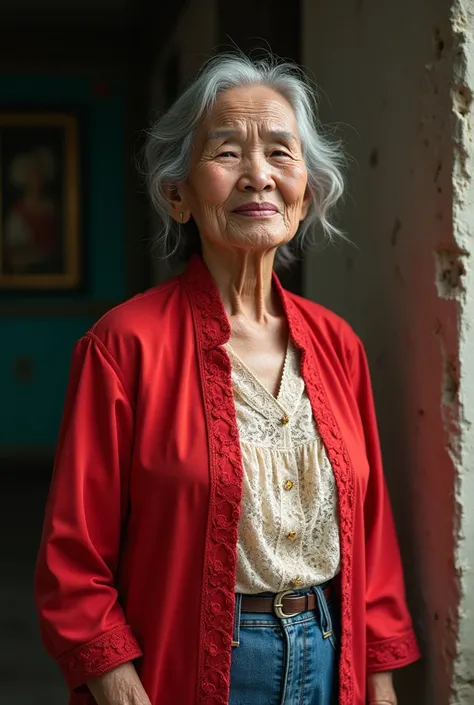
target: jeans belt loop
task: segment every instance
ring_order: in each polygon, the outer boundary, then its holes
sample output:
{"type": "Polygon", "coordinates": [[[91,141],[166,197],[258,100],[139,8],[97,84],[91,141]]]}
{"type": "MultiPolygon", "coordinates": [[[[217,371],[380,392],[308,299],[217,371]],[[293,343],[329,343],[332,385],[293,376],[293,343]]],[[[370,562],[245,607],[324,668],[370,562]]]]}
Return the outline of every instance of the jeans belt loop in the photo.
{"type": "Polygon", "coordinates": [[[235,604],[234,619],[233,632],[231,646],[236,647],[240,646],[240,630],[241,614],[242,594],[238,593],[235,596],[235,604]]]}
{"type": "Polygon", "coordinates": [[[332,637],[333,635],[332,621],[328,606],[321,586],[317,586],[312,588],[317,598],[322,634],[324,640],[332,637]]]}

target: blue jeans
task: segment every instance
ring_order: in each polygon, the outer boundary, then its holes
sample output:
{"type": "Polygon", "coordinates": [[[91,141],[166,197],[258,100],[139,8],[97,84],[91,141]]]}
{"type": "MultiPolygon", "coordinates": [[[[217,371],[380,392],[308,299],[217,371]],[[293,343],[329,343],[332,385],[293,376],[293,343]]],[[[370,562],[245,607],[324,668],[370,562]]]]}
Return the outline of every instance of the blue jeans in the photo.
{"type": "Polygon", "coordinates": [[[316,610],[305,612],[293,617],[280,619],[272,614],[241,613],[241,596],[237,594],[233,641],[237,645],[232,648],[231,676],[229,705],[336,705],[338,697],[338,642],[340,633],[339,604],[334,600],[327,602],[322,591],[322,585],[308,590],[294,590],[298,594],[316,593],[318,605],[316,610]]]}

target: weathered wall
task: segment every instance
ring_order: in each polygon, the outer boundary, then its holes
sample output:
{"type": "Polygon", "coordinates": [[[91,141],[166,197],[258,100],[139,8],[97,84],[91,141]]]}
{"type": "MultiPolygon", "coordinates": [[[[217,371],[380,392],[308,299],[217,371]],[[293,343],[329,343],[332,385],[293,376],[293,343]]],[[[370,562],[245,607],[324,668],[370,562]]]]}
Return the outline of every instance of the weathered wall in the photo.
{"type": "Polygon", "coordinates": [[[371,363],[388,482],[391,490],[405,566],[409,599],[424,654],[423,662],[399,675],[399,692],[402,705],[466,703],[473,698],[472,631],[474,538],[473,527],[472,419],[474,412],[474,345],[469,327],[474,319],[470,265],[473,218],[471,171],[472,66],[471,19],[457,7],[452,20],[449,5],[441,0],[420,3],[367,0],[335,3],[306,0],[303,21],[304,44],[303,63],[309,67],[322,91],[321,118],[336,123],[350,156],[348,194],[340,222],[355,246],[344,245],[308,256],[305,270],[306,294],[333,308],[350,321],[365,342],[371,363]]]}
{"type": "Polygon", "coordinates": [[[458,1],[453,4],[452,19],[454,57],[452,98],[453,102],[453,128],[454,150],[453,175],[453,231],[458,253],[455,260],[457,274],[456,285],[451,293],[458,306],[459,336],[459,393],[455,403],[453,427],[449,434],[454,440],[452,450],[453,459],[456,466],[456,509],[455,516],[456,546],[455,561],[460,590],[460,599],[458,615],[458,647],[454,667],[453,702],[465,705],[474,703],[474,423],[474,281],[471,258],[474,253],[474,153],[473,130],[474,107],[473,102],[474,78],[474,3],[458,1]]]}

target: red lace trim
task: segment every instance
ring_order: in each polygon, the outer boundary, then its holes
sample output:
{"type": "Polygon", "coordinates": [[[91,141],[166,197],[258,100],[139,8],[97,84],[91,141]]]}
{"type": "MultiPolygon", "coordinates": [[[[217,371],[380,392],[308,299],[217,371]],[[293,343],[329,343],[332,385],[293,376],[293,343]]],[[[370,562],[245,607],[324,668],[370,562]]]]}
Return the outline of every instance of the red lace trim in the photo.
{"type": "Polygon", "coordinates": [[[321,381],[313,349],[308,340],[305,326],[297,309],[275,276],[275,283],[279,291],[286,313],[292,339],[302,352],[301,369],[319,433],[324,444],[333,469],[338,493],[341,557],[341,616],[342,622],[339,673],[339,705],[352,705],[354,697],[354,682],[352,668],[352,600],[351,596],[352,576],[352,544],[354,517],[355,480],[351,461],[321,381]]]}
{"type": "Polygon", "coordinates": [[[414,632],[412,631],[399,638],[381,641],[368,645],[367,650],[367,672],[388,671],[405,666],[417,660],[420,656],[419,650],[414,632]]]}
{"type": "Polygon", "coordinates": [[[143,655],[139,645],[132,633],[130,626],[124,625],[115,628],[101,635],[95,639],[77,648],[62,655],[58,660],[59,666],[70,688],[74,689],[84,684],[90,679],[101,675],[121,664],[138,658],[143,655]]]}
{"type": "Polygon", "coordinates": [[[230,687],[231,643],[234,616],[238,529],[242,487],[242,461],[232,392],[230,360],[221,346],[230,338],[230,326],[219,295],[203,263],[199,260],[185,272],[185,281],[190,283],[190,299],[195,323],[205,411],[207,424],[210,462],[210,497],[203,582],[200,642],[201,646],[197,704],[202,705],[227,705],[230,687]]]}

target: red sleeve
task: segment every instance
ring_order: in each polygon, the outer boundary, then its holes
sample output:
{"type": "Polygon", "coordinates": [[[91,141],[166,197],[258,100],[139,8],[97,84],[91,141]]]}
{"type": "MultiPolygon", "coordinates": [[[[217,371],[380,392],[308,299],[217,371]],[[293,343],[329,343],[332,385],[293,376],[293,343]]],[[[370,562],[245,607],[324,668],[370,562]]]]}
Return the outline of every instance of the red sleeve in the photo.
{"type": "Polygon", "coordinates": [[[70,688],[81,687],[89,680],[143,654],[127,623],[119,601],[114,579],[117,569],[121,531],[128,509],[128,482],[133,440],[134,418],[131,404],[120,378],[120,371],[105,347],[91,334],[78,341],[74,351],[63,419],[58,443],[54,473],[46,510],[44,527],[35,576],[35,596],[43,641],[47,650],[57,661],[70,688]]]}
{"type": "Polygon", "coordinates": [[[388,671],[405,666],[417,660],[420,655],[406,603],[402,567],[389,498],[384,477],[377,425],[368,364],[362,344],[358,341],[358,347],[354,354],[352,371],[359,409],[365,436],[366,450],[369,462],[369,478],[364,507],[366,558],[366,588],[367,664],[368,672],[388,671]]]}

